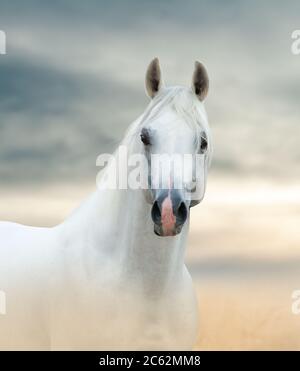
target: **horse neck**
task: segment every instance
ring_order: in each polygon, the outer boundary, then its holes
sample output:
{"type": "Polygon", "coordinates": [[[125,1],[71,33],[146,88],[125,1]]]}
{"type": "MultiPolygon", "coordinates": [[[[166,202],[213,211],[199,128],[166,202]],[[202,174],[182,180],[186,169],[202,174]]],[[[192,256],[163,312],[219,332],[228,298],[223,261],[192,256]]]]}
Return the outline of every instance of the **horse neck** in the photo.
{"type": "Polygon", "coordinates": [[[153,223],[151,217],[151,206],[146,202],[142,191],[129,191],[126,196],[127,207],[126,214],[127,223],[124,227],[120,243],[121,249],[121,262],[123,269],[122,273],[125,277],[134,281],[138,280],[148,295],[156,295],[176,282],[177,278],[181,277],[184,265],[184,259],[185,245],[188,228],[186,224],[181,234],[174,237],[159,237],[154,234],[153,223]],[[126,241],[125,245],[123,241],[126,241]]]}
{"type": "Polygon", "coordinates": [[[120,275],[120,281],[126,283],[130,282],[134,285],[139,285],[146,294],[156,296],[174,283],[181,277],[184,266],[184,255],[185,245],[188,229],[188,220],[180,234],[174,237],[159,237],[154,234],[151,216],[151,206],[146,202],[142,190],[131,190],[99,190],[87,200],[70,219],[71,232],[77,231],[73,238],[84,241],[81,248],[86,250],[79,255],[86,257],[85,267],[96,275],[99,269],[94,261],[106,260],[113,262],[120,275]],[[101,255],[101,259],[95,256],[95,252],[101,255]]]}

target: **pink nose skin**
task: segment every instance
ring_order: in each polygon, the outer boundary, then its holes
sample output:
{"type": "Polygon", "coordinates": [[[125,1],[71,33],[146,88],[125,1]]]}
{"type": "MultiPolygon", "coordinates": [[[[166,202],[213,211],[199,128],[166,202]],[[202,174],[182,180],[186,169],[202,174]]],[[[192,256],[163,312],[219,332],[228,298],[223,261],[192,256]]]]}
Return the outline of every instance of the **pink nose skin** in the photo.
{"type": "Polygon", "coordinates": [[[163,202],[161,208],[161,217],[162,229],[165,236],[173,236],[175,235],[175,231],[176,217],[173,212],[173,207],[171,199],[169,195],[163,202]]]}

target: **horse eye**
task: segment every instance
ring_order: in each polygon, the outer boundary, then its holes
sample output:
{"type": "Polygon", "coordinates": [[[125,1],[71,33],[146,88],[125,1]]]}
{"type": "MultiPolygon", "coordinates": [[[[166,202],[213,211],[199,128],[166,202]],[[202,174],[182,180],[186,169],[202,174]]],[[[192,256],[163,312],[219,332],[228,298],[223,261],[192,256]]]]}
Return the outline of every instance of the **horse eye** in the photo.
{"type": "Polygon", "coordinates": [[[151,144],[150,141],[149,133],[145,130],[143,129],[140,135],[141,139],[141,141],[142,141],[144,145],[149,145],[151,144]]]}
{"type": "Polygon", "coordinates": [[[201,153],[205,153],[207,151],[208,145],[207,139],[203,137],[201,137],[200,151],[201,153]]]}

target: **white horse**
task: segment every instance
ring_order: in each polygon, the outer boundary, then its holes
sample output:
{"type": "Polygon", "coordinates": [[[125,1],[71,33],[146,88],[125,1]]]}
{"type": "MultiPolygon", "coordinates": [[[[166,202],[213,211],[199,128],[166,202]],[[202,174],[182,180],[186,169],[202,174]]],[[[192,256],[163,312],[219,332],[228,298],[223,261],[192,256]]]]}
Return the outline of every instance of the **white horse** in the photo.
{"type": "MultiPolygon", "coordinates": [[[[127,147],[129,153],[144,153],[148,160],[151,154],[169,153],[194,154],[199,152],[204,159],[196,180],[201,191],[196,200],[191,197],[194,191],[184,184],[185,190],[170,189],[109,189],[102,185],[64,223],[52,228],[37,228],[6,222],[0,222],[0,290],[6,294],[6,314],[0,314],[0,348],[49,349],[191,349],[195,343],[198,331],[198,315],[197,304],[191,278],[184,263],[184,256],[189,224],[189,208],[200,202],[204,195],[207,169],[211,153],[210,134],[203,102],[208,90],[208,77],[203,64],[196,62],[192,82],[192,88],[163,86],[158,59],[154,59],[149,65],[146,76],[146,89],[151,101],[144,114],[132,124],[122,143],[127,147]]],[[[167,181],[171,184],[181,175],[174,170],[167,181]]],[[[103,172],[109,171],[111,165],[107,165],[103,172]]]]}

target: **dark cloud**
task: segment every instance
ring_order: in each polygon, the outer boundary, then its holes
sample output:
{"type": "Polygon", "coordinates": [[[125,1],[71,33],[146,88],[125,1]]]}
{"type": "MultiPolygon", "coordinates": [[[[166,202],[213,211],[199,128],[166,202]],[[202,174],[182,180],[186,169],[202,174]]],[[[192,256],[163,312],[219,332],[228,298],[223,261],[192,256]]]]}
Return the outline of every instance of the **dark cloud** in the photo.
{"type": "Polygon", "coordinates": [[[129,114],[127,108],[132,101],[142,103],[141,94],[135,90],[109,80],[99,74],[96,78],[53,69],[29,62],[25,59],[13,60],[9,58],[1,60],[0,66],[3,76],[0,91],[0,106],[1,114],[0,137],[0,181],[4,183],[17,181],[26,182],[49,180],[62,175],[65,180],[74,177],[89,176],[96,174],[95,161],[98,154],[107,151],[112,151],[117,144],[116,137],[120,137],[130,121],[129,114]]]}
{"type": "Polygon", "coordinates": [[[0,101],[0,108],[2,112],[9,112],[40,115],[51,114],[55,115],[68,111],[71,102],[80,97],[80,89],[82,86],[80,80],[69,74],[65,73],[28,62],[26,59],[20,59],[7,57],[0,60],[1,78],[0,101]]]}

